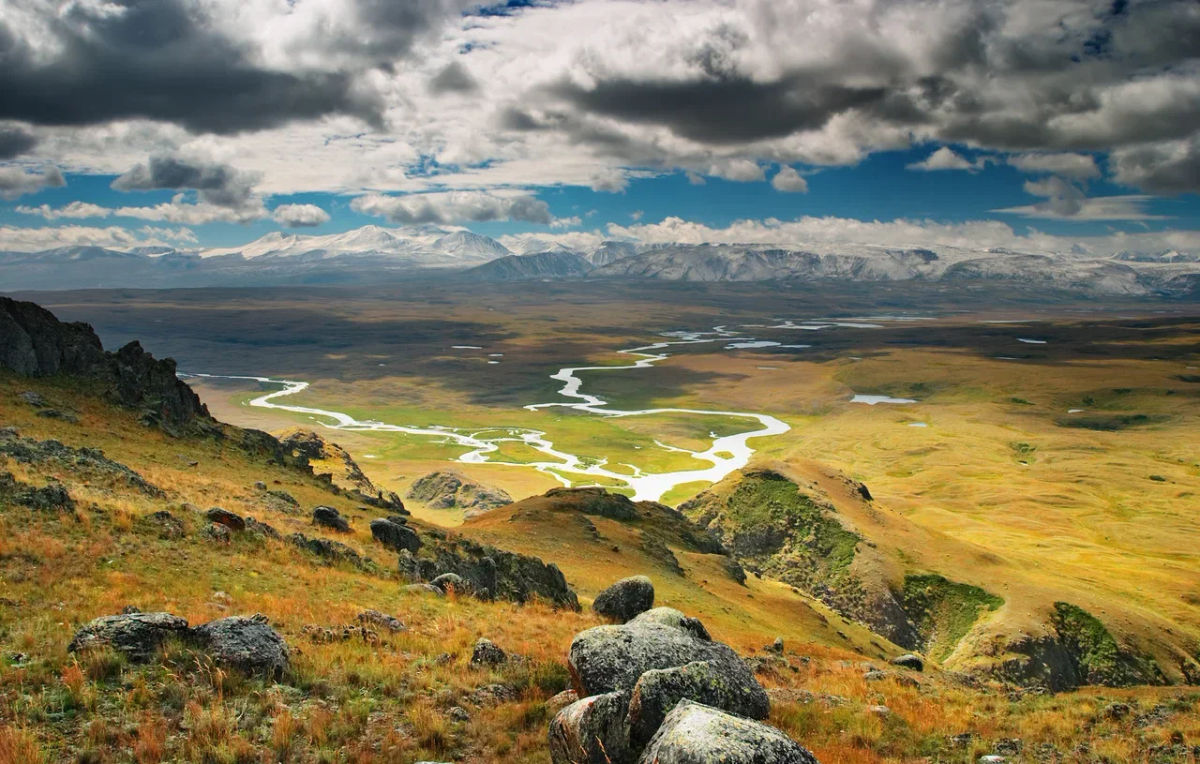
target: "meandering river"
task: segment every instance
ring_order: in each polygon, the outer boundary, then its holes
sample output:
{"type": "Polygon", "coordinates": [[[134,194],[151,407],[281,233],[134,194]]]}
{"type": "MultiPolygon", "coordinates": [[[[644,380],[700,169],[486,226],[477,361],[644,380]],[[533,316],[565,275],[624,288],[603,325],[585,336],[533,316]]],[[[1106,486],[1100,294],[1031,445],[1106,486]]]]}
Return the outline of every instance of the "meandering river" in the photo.
{"type": "Polygon", "coordinates": [[[714,436],[708,449],[697,451],[656,443],[661,449],[683,453],[710,466],[696,469],[651,473],[634,464],[623,464],[627,471],[612,470],[607,460],[583,457],[559,449],[543,430],[495,427],[472,430],[439,426],[417,427],[358,419],[342,412],[280,402],[309,388],[309,382],[266,377],[193,373],[179,375],[211,379],[243,380],[281,386],[276,390],[249,400],[251,406],[310,415],[331,429],[350,431],[383,431],[442,439],[468,449],[456,461],[469,464],[489,463],[538,470],[566,485],[594,479],[629,487],[635,500],[659,500],[676,486],[699,481],[716,482],[748,463],[755,450],[748,444],[751,439],[782,434],[791,428],[786,423],[770,415],[753,412],[678,408],[616,409],[600,397],[583,392],[582,372],[624,372],[646,368],[669,357],[665,350],[677,345],[715,342],[746,341],[741,333],[717,326],[710,332],[679,332],[663,335],[673,338],[617,352],[637,359],[630,365],[564,367],[550,377],[564,384],[557,392],[563,400],[530,404],[525,409],[536,410],[560,407],[613,418],[668,414],[718,416],[745,420],[749,428],[733,435],[714,436]],[[510,462],[495,458],[504,442],[520,442],[531,447],[547,459],[533,462],[510,462]]]}

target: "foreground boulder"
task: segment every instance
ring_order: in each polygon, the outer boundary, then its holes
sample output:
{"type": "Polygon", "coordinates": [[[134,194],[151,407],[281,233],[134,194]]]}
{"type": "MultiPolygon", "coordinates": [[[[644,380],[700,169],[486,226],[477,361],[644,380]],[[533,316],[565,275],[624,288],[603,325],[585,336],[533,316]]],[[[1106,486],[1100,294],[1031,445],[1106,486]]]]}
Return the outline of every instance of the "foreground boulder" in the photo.
{"type": "Polygon", "coordinates": [[[629,691],[618,691],[580,699],[560,711],[552,720],[549,731],[549,744],[552,761],[556,764],[617,764],[631,760],[627,717],[630,695],[629,691]]]}
{"type": "Polygon", "coordinates": [[[816,758],[807,750],[773,727],[739,717],[684,699],[668,714],[638,760],[639,764],[757,764],[818,764],[816,758]]]}
{"type": "Polygon", "coordinates": [[[765,693],[739,656],[727,645],[702,638],[695,631],[655,622],[656,616],[638,618],[621,626],[600,626],[583,631],[575,637],[570,648],[568,662],[575,685],[582,697],[619,690],[632,690],[644,673],[651,670],[680,667],[698,661],[705,661],[731,687],[761,693],[765,704],[765,693]]]}
{"type": "Polygon", "coordinates": [[[194,628],[191,633],[196,642],[219,664],[236,668],[246,673],[280,679],[287,670],[289,663],[289,651],[282,637],[260,617],[254,618],[235,616],[216,620],[194,628]]]}
{"type": "Polygon", "coordinates": [[[629,709],[630,743],[639,748],[646,745],[669,713],[681,700],[690,699],[697,700],[743,717],[754,719],[765,719],[769,713],[769,700],[764,689],[755,682],[731,682],[727,673],[713,663],[698,661],[680,667],[650,670],[642,674],[634,688],[629,709]]]}
{"type": "Polygon", "coordinates": [[[137,612],[96,618],[77,631],[67,648],[73,653],[99,647],[110,647],[135,662],[143,662],[152,659],[164,642],[173,635],[185,635],[189,623],[184,619],[166,612],[144,613],[137,612]]]}
{"type": "Polygon", "coordinates": [[[402,517],[390,517],[388,518],[378,518],[371,521],[369,526],[373,537],[385,547],[394,551],[406,550],[413,553],[418,552],[421,546],[421,540],[415,531],[402,522],[402,517]]]}
{"type": "Polygon", "coordinates": [[[624,623],[654,606],[654,589],[651,581],[648,577],[640,575],[619,580],[600,593],[593,602],[593,610],[604,617],[624,623]]]}

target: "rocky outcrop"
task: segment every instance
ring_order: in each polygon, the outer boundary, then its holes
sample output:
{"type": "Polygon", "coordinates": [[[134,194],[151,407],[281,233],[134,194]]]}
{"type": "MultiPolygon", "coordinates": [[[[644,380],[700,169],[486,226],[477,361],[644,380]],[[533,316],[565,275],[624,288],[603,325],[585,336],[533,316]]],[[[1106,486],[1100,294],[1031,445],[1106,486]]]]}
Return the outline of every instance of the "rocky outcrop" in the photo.
{"type": "Polygon", "coordinates": [[[87,323],[62,323],[50,312],[33,303],[0,297],[0,365],[21,375],[32,377],[66,375],[81,377],[124,406],[141,410],[144,421],[172,431],[199,420],[212,423],[207,410],[192,390],[177,378],[175,362],[170,359],[155,359],[136,342],[131,342],[114,353],[104,351],[96,334],[87,323]]]}
{"type": "Polygon", "coordinates": [[[405,550],[399,554],[398,565],[401,575],[411,583],[430,582],[447,573],[457,575],[475,596],[485,599],[501,599],[521,603],[537,597],[551,604],[575,610],[579,610],[578,597],[568,586],[562,573],[553,563],[547,564],[535,557],[509,552],[461,538],[449,538],[432,532],[424,537],[419,555],[405,550]]]}
{"type": "MultiPolygon", "coordinates": [[[[738,655],[728,646],[712,640],[702,623],[672,608],[658,608],[644,612],[625,625],[596,627],[577,634],[570,648],[568,664],[579,700],[556,713],[548,733],[553,764],[623,764],[659,761],[649,745],[664,756],[681,756],[673,761],[717,762],[742,761],[736,735],[722,747],[719,734],[757,735],[769,756],[805,751],[774,729],[748,721],[768,717],[770,698],[738,655]],[[673,710],[693,702],[717,715],[705,719],[722,726],[707,738],[699,737],[692,748],[678,750],[660,740],[664,728],[671,722],[673,710]]],[[[745,761],[792,761],[767,757],[745,761]]]]}
{"type": "Polygon", "coordinates": [[[44,511],[73,513],[75,509],[75,502],[65,488],[57,482],[51,482],[42,488],[26,484],[18,480],[9,472],[0,472],[0,506],[9,505],[16,505],[44,511]]]}
{"type": "Polygon", "coordinates": [[[468,517],[484,513],[492,509],[512,503],[512,498],[503,490],[478,483],[453,470],[442,470],[433,472],[423,476],[413,483],[406,497],[423,503],[433,509],[460,509],[465,511],[468,517]]]}
{"type": "Polygon", "coordinates": [[[627,497],[621,494],[610,493],[602,488],[555,488],[547,491],[544,496],[548,498],[566,500],[572,503],[575,509],[585,514],[595,515],[621,521],[637,519],[636,505],[627,497]]]}
{"type": "Polygon", "coordinates": [[[191,636],[217,664],[235,668],[249,674],[260,675],[275,679],[281,679],[289,664],[289,653],[287,645],[277,632],[267,624],[265,618],[236,616],[219,619],[191,629],[191,636]]]}
{"type": "Polygon", "coordinates": [[[327,441],[314,430],[296,429],[283,434],[280,439],[281,448],[290,457],[311,468],[316,472],[327,468],[332,471],[318,473],[336,493],[344,493],[354,500],[378,508],[407,514],[402,501],[394,492],[384,491],[375,486],[349,453],[337,444],[327,441]]]}
{"type": "Polygon", "coordinates": [[[52,466],[69,471],[91,482],[99,482],[121,487],[130,487],[148,496],[163,497],[163,491],[147,481],[139,474],[125,465],[107,458],[101,450],[92,448],[74,448],[53,440],[40,441],[22,437],[12,428],[0,428],[0,455],[10,458],[20,463],[52,466]]]}
{"type": "Polygon", "coordinates": [[[653,607],[654,599],[654,589],[651,580],[645,576],[633,576],[618,581],[604,590],[595,598],[592,607],[595,612],[607,618],[621,623],[625,623],[641,613],[653,607]]]}
{"type": "Polygon", "coordinates": [[[386,518],[378,518],[371,521],[369,525],[373,538],[387,548],[397,552],[404,550],[413,553],[418,552],[421,546],[421,541],[418,534],[406,524],[405,518],[401,516],[394,516],[386,518]]]}
{"type": "Polygon", "coordinates": [[[103,647],[111,648],[135,662],[144,662],[152,659],[165,641],[172,636],[186,636],[188,623],[184,618],[163,612],[148,613],[134,612],[96,618],[77,631],[68,646],[68,651],[77,652],[103,647]]]}
{"type": "Polygon", "coordinates": [[[479,638],[474,645],[470,662],[470,666],[476,668],[495,667],[508,662],[508,655],[492,641],[485,638],[479,638]]]}
{"type": "Polygon", "coordinates": [[[714,761],[723,764],[818,764],[817,759],[807,750],[773,727],[738,717],[698,703],[684,700],[668,714],[638,760],[639,764],[709,764],[714,761]]]}
{"type": "Polygon", "coordinates": [[[308,537],[301,533],[294,533],[287,536],[287,541],[298,548],[311,553],[330,562],[348,562],[358,567],[363,567],[365,563],[357,551],[345,544],[340,542],[318,537],[308,537]]]}

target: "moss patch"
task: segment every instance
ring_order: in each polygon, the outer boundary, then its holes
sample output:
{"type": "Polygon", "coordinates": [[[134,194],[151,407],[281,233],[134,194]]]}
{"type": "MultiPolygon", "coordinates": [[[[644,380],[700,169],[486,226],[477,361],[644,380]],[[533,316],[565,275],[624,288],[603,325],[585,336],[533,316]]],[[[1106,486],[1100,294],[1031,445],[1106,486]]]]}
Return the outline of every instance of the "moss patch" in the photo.
{"type": "Polygon", "coordinates": [[[945,659],[976,622],[984,615],[999,608],[1003,603],[1003,599],[978,587],[949,580],[937,574],[906,575],[901,596],[903,606],[925,642],[926,653],[938,660],[945,659]]]}
{"type": "Polygon", "coordinates": [[[1150,658],[1131,654],[1123,650],[1101,621],[1080,607],[1064,602],[1056,602],[1051,619],[1061,642],[1068,652],[1083,683],[1116,686],[1149,683],[1161,683],[1164,679],[1156,664],[1150,658]]]}

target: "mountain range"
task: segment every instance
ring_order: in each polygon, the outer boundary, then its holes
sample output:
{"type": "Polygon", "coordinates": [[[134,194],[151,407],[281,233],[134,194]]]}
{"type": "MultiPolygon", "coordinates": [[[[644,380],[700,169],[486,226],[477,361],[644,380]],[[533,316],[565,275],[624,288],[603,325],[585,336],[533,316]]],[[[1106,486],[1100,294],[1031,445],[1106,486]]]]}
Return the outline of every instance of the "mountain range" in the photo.
{"type": "Polygon", "coordinates": [[[6,290],[45,290],[91,288],[148,288],[366,283],[431,276],[477,282],[595,279],[719,282],[723,281],[958,282],[985,281],[1103,295],[1193,298],[1200,296],[1200,257],[1195,253],[1120,253],[1109,258],[1076,253],[1037,253],[953,247],[884,247],[850,244],[839,246],[680,243],[652,244],[612,240],[590,247],[575,248],[537,237],[515,237],[509,247],[492,238],[463,230],[450,230],[432,226],[391,228],[369,225],[343,233],[318,236],[273,232],[240,247],[188,250],[165,247],[138,247],[126,250],[88,246],[68,246],[36,252],[0,251],[0,282],[6,290]]]}

